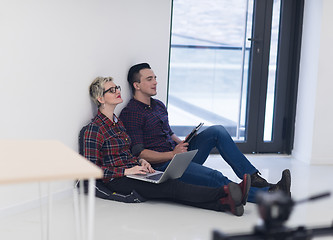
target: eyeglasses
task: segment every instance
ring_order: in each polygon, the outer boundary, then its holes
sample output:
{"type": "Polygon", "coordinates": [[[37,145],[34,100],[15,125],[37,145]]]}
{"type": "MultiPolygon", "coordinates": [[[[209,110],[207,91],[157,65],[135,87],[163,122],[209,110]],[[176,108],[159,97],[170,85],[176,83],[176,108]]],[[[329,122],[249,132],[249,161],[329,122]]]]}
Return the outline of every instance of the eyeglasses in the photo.
{"type": "Polygon", "coordinates": [[[116,93],[116,91],[118,88],[120,92],[121,91],[121,87],[119,86],[115,86],[117,87],[111,87],[103,92],[103,95],[108,92],[112,93],[116,93]]]}

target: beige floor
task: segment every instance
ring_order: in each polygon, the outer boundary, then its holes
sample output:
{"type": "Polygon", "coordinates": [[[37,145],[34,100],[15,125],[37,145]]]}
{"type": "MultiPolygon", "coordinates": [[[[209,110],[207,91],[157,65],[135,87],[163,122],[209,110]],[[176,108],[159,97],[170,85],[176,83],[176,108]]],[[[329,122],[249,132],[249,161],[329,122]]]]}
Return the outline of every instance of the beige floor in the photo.
{"type": "MultiPolygon", "coordinates": [[[[251,232],[254,226],[260,222],[255,204],[248,203],[245,207],[245,213],[241,218],[228,214],[194,208],[170,203],[153,201],[137,204],[128,204],[96,199],[95,240],[118,239],[173,240],[184,240],[188,239],[199,240],[205,240],[212,239],[212,231],[217,230],[227,234],[243,232],[251,232]]],[[[295,201],[300,200],[315,194],[333,190],[333,185],[330,178],[333,174],[333,166],[310,166],[294,160],[288,156],[278,155],[248,155],[249,159],[260,169],[264,177],[268,178],[272,183],[280,180],[282,169],[289,168],[292,174],[292,196],[295,201]]],[[[40,216],[40,209],[31,209],[31,210],[0,220],[0,240],[32,239],[34,240],[41,239],[40,216]]],[[[285,225],[289,227],[295,227],[299,225],[304,225],[308,227],[325,226],[332,224],[333,216],[333,201],[330,197],[317,201],[296,205],[289,219],[285,225]]],[[[73,214],[72,197],[66,197],[53,202],[53,213],[51,233],[52,239],[75,240],[75,226],[73,214]]],[[[223,162],[219,156],[212,155],[205,165],[221,170],[232,180],[239,181],[234,175],[228,166],[223,162]]],[[[319,239],[333,239],[333,235],[329,237],[319,239]]]]}

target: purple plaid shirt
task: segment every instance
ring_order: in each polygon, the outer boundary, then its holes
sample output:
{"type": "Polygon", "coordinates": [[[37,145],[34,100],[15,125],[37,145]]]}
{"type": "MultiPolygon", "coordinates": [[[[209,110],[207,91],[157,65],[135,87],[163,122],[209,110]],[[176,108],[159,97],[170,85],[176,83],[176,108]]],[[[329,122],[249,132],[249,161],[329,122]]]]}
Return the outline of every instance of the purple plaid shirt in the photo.
{"type": "Polygon", "coordinates": [[[100,167],[104,172],[103,182],[107,182],[115,178],[124,176],[124,170],[132,167],[136,165],[139,165],[137,157],[133,156],[130,151],[130,147],[131,141],[125,130],[123,123],[114,115],[114,123],[107,117],[99,111],[89,125],[84,133],[84,156],[93,163],[100,167]]]}
{"type": "Polygon", "coordinates": [[[162,152],[172,151],[177,144],[172,140],[171,136],[173,133],[169,125],[168,116],[167,110],[164,104],[160,101],[156,99],[151,98],[151,105],[147,105],[143,103],[132,98],[129,102],[127,106],[123,109],[119,117],[123,122],[125,126],[127,132],[131,138],[132,142],[132,153],[137,156],[141,153],[142,150],[147,149],[162,152]]]}

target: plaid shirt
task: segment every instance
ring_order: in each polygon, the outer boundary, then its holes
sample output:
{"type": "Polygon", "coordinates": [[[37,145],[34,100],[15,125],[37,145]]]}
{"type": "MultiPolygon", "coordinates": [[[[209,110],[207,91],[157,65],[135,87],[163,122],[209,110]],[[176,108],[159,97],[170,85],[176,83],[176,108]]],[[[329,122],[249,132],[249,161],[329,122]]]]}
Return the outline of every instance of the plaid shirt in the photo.
{"type": "Polygon", "coordinates": [[[162,152],[172,151],[177,144],[172,140],[171,136],[173,133],[169,125],[168,116],[167,110],[165,106],[161,101],[151,98],[151,105],[147,105],[143,103],[132,98],[129,102],[127,106],[123,109],[119,117],[123,122],[125,126],[127,132],[131,138],[132,142],[132,153],[137,156],[141,153],[142,150],[147,149],[162,152]]]}
{"type": "Polygon", "coordinates": [[[115,178],[124,176],[124,170],[132,167],[136,165],[139,165],[137,157],[133,156],[130,151],[130,147],[131,141],[125,130],[123,123],[114,115],[114,123],[107,117],[99,111],[89,125],[84,133],[84,156],[89,160],[101,168],[104,172],[103,182],[107,182],[115,178]]]}

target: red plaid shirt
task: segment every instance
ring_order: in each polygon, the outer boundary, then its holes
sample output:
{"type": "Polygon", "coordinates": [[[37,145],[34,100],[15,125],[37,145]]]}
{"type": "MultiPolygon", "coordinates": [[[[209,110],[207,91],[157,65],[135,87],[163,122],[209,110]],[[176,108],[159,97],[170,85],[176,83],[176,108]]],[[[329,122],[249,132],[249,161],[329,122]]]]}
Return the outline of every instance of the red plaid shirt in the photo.
{"type": "Polygon", "coordinates": [[[88,126],[84,134],[84,156],[89,160],[101,168],[104,172],[103,182],[107,182],[115,178],[124,176],[124,170],[140,164],[138,162],[138,158],[132,155],[130,151],[131,140],[125,131],[123,123],[114,115],[114,120],[113,122],[98,110],[98,113],[88,126]]]}

